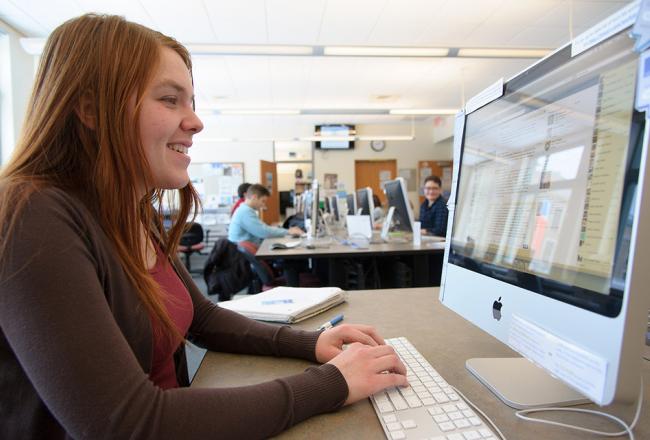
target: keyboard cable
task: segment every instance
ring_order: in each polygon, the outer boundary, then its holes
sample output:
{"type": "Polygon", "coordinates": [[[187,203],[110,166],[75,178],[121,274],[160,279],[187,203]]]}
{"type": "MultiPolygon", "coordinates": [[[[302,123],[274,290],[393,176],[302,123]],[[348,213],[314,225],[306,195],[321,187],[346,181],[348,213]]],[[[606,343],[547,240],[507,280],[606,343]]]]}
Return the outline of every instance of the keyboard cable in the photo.
{"type": "Polygon", "coordinates": [[[618,417],[601,411],[577,408],[570,408],[552,407],[538,408],[516,411],[515,416],[526,421],[537,423],[547,424],[599,435],[609,437],[617,437],[627,434],[631,440],[635,439],[634,435],[632,431],[637,424],[641,411],[643,400],[643,379],[641,376],[641,386],[634,419],[630,425],[618,417]],[[624,429],[624,431],[614,432],[605,432],[574,425],[526,416],[525,414],[544,411],[565,412],[574,412],[590,414],[608,418],[620,424],[624,429]]]}

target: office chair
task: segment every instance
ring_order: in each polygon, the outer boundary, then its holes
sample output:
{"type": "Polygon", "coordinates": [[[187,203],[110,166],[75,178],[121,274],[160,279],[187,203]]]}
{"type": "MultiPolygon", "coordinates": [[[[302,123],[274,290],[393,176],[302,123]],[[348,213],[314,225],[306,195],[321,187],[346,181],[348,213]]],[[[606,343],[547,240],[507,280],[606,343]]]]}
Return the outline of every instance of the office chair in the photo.
{"type": "Polygon", "coordinates": [[[268,290],[274,287],[286,284],[286,280],[282,277],[277,277],[269,264],[262,260],[258,260],[255,256],[258,246],[249,241],[240,241],[237,246],[238,249],[244,256],[249,263],[254,274],[253,280],[249,289],[249,293],[258,293],[262,291],[268,290]]]}
{"type": "MultiPolygon", "coordinates": [[[[191,272],[190,256],[194,253],[200,253],[205,248],[204,237],[204,232],[202,226],[198,223],[193,222],[186,224],[186,230],[182,236],[178,248],[177,246],[177,251],[184,254],[185,258],[184,261],[188,272],[191,272]]],[[[205,241],[206,243],[209,236],[209,231],[208,229],[205,241]]]]}

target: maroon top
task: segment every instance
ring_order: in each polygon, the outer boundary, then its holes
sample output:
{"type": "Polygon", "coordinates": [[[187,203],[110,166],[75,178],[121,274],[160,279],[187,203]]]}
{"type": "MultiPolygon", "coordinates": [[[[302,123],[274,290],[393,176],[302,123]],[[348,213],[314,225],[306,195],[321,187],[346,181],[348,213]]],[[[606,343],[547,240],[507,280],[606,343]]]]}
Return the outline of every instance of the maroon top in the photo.
{"type": "Polygon", "coordinates": [[[237,200],[237,201],[234,205],[231,211],[230,215],[232,216],[240,205],[245,202],[245,198],[241,198],[237,200]]]}
{"type": "MultiPolygon", "coordinates": [[[[154,342],[149,316],[134,286],[123,269],[113,243],[81,200],[61,190],[51,188],[36,192],[19,214],[16,228],[7,241],[7,258],[0,270],[0,439],[101,439],[147,439],[268,438],[313,415],[333,410],[343,405],[348,395],[347,385],[339,370],[332,364],[310,366],[302,373],[248,386],[224,388],[187,388],[188,382],[184,350],[177,350],[174,359],[179,387],[165,390],[150,380],[154,342]]],[[[257,322],[214,304],[200,292],[179,260],[174,256],[170,263],[189,293],[193,307],[192,321],[185,337],[199,347],[223,352],[296,357],[315,361],[315,348],[319,333],[257,322]]],[[[6,194],[0,184],[0,199],[6,194]]]]}
{"type": "MultiPolygon", "coordinates": [[[[182,335],[187,334],[193,318],[193,310],[192,303],[189,293],[160,249],[156,244],[156,262],[153,268],[149,271],[153,278],[165,293],[164,302],[171,319],[182,335]]],[[[176,370],[173,356],[179,345],[173,345],[169,339],[163,336],[160,326],[156,321],[152,320],[153,338],[153,354],[152,365],[149,376],[153,383],[163,389],[175,388],[179,386],[176,376],[176,370]]]]}

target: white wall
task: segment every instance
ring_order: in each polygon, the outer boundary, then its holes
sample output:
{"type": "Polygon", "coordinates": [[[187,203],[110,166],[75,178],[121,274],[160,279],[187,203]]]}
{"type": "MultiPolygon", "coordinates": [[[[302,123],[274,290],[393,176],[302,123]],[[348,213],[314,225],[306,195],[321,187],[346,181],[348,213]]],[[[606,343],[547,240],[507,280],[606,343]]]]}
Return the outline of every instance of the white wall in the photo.
{"type": "Polygon", "coordinates": [[[0,20],[0,29],[8,36],[0,38],[0,42],[3,46],[0,51],[3,56],[0,60],[0,105],[2,109],[0,113],[0,119],[2,138],[0,142],[2,146],[0,153],[0,163],[6,162],[14,148],[22,127],[27,105],[33,84],[35,68],[35,58],[24,51],[18,40],[24,36],[0,20]]]}
{"type": "MultiPolygon", "coordinates": [[[[273,160],[273,142],[269,140],[261,142],[214,142],[209,139],[222,138],[266,138],[312,136],[315,123],[311,120],[305,120],[299,117],[209,116],[202,116],[205,127],[203,132],[195,137],[195,142],[191,152],[193,162],[245,162],[245,180],[251,182],[259,181],[260,175],[259,160],[273,160]]],[[[369,141],[356,141],[354,150],[342,151],[332,151],[314,150],[314,175],[320,182],[324,182],[324,174],[338,174],[338,181],[344,184],[346,191],[355,190],[354,167],[354,160],[397,159],[397,170],[405,168],[417,169],[418,160],[452,160],[452,146],[447,126],[434,118],[417,121],[414,127],[415,140],[409,141],[387,141],[384,151],[376,152],[371,149],[369,141]]],[[[356,124],[357,134],[370,136],[381,135],[411,135],[411,122],[399,120],[392,123],[383,122],[379,123],[356,124]]],[[[415,208],[419,205],[417,192],[409,192],[409,196],[415,208]]]]}
{"type": "MultiPolygon", "coordinates": [[[[356,141],[354,150],[344,151],[329,151],[317,150],[315,154],[315,176],[322,182],[326,173],[338,174],[338,182],[344,182],[346,191],[355,190],[355,160],[397,159],[397,170],[406,168],[417,169],[418,161],[425,160],[452,160],[452,147],[450,141],[443,141],[434,145],[434,128],[430,121],[415,125],[415,139],[411,141],[385,141],[386,147],[382,152],[376,152],[371,149],[369,141],[356,141]]],[[[357,134],[370,136],[385,134],[410,134],[410,125],[405,124],[401,126],[394,124],[388,125],[357,125],[357,134]]],[[[409,197],[415,208],[419,207],[417,191],[409,192],[409,197]]]]}

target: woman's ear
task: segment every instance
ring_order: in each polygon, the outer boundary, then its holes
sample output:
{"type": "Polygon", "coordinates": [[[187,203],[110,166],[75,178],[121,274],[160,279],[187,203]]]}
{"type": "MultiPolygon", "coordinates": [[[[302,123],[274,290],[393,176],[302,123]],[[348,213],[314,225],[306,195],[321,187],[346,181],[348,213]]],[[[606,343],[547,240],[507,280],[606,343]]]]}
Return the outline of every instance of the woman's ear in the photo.
{"type": "Polygon", "coordinates": [[[88,128],[95,131],[96,125],[96,119],[94,109],[94,100],[90,92],[84,92],[81,96],[77,105],[75,111],[80,121],[88,128]]]}

